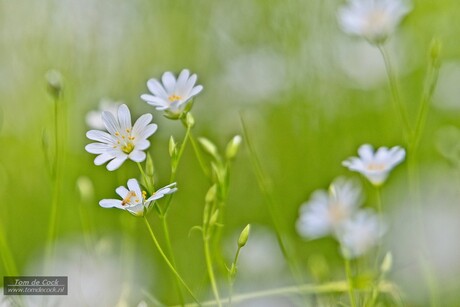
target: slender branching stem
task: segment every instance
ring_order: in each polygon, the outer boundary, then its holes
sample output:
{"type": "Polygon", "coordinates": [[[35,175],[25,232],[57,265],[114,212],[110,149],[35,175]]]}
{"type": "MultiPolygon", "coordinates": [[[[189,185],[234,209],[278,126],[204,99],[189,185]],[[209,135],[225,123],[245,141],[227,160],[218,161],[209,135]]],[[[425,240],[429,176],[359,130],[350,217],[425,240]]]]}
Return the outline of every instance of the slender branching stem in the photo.
{"type": "Polygon", "coordinates": [[[153,231],[146,217],[147,216],[144,216],[144,220],[155,246],[167,265],[180,282],[190,295],[197,304],[201,306],[198,300],[192,291],[177,271],[164,252],[155,236],[153,231]]]}
{"type": "Polygon", "coordinates": [[[344,260],[346,275],[348,283],[348,292],[350,303],[352,307],[357,307],[354,293],[354,286],[352,276],[350,260],[345,258],[344,260]]]}

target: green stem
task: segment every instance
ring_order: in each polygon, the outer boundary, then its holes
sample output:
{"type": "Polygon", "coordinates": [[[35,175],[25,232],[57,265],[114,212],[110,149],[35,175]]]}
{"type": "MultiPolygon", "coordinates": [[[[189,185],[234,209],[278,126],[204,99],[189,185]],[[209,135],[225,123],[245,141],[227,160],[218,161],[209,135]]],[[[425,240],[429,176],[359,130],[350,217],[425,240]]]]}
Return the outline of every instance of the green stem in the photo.
{"type": "Polygon", "coordinates": [[[17,276],[18,273],[17,268],[15,264],[14,258],[8,246],[7,241],[4,235],[5,233],[3,227],[1,227],[0,232],[0,255],[2,259],[3,265],[4,263],[5,272],[10,275],[17,276]]]}
{"type": "Polygon", "coordinates": [[[204,247],[205,257],[208,274],[210,281],[213,293],[218,306],[221,307],[221,303],[218,290],[213,268],[212,264],[212,260],[210,251],[209,242],[209,238],[207,237],[206,236],[204,232],[203,231],[204,247]]]}
{"type": "Polygon", "coordinates": [[[399,112],[404,129],[405,133],[409,135],[411,134],[411,129],[407,115],[406,110],[403,105],[401,101],[396,80],[396,77],[387,52],[383,45],[377,45],[378,49],[380,52],[384,61],[385,66],[387,74],[389,85],[392,97],[393,105],[396,111],[399,112]]]}
{"type": "Polygon", "coordinates": [[[234,284],[237,267],[237,263],[241,248],[241,246],[238,246],[233,262],[231,267],[231,271],[229,273],[229,293],[228,297],[229,305],[230,307],[232,303],[233,287],[233,283],[234,284]]]}
{"type": "Polygon", "coordinates": [[[148,221],[146,217],[144,215],[144,220],[153,241],[156,247],[160,254],[163,258],[167,265],[176,277],[184,287],[196,303],[200,306],[201,306],[200,302],[197,299],[191,290],[176,270],[175,268],[169,260],[159,244],[148,221]]]}
{"type": "MultiPolygon", "coordinates": [[[[161,219],[165,238],[167,251],[171,260],[172,266],[177,267],[171,243],[169,231],[167,222],[167,218],[165,214],[163,214],[160,219],[161,219]]],[[[175,282],[178,293],[181,303],[182,305],[184,301],[183,293],[180,287],[180,280],[175,275],[175,282]]]]}
{"type": "Polygon", "coordinates": [[[153,187],[149,178],[145,173],[143,168],[140,162],[135,163],[137,164],[143,178],[146,185],[146,187],[148,190],[149,194],[152,194],[154,191],[154,187],[153,187]]]}
{"type": "Polygon", "coordinates": [[[244,138],[248,147],[249,152],[251,161],[257,180],[260,189],[267,203],[270,216],[273,222],[274,227],[277,240],[281,251],[286,260],[292,274],[300,284],[302,282],[302,278],[298,271],[298,266],[294,259],[290,255],[287,250],[285,243],[282,236],[281,228],[281,224],[277,217],[281,216],[276,212],[276,203],[269,187],[269,183],[267,181],[267,177],[262,168],[260,161],[249,137],[247,128],[242,114],[240,114],[240,119],[242,127],[244,138]]]}
{"type": "Polygon", "coordinates": [[[352,307],[357,307],[354,294],[354,288],[352,276],[350,261],[348,259],[344,259],[346,275],[348,284],[348,293],[350,301],[352,307]]]}
{"type": "Polygon", "coordinates": [[[58,204],[61,190],[62,172],[62,166],[64,157],[63,154],[63,147],[65,143],[65,133],[66,129],[64,100],[60,98],[61,94],[54,99],[54,141],[55,151],[52,164],[53,166],[51,178],[53,186],[52,198],[50,216],[47,239],[46,252],[46,264],[50,262],[53,252],[54,243],[56,232],[58,213],[58,204]]]}
{"type": "Polygon", "coordinates": [[[424,92],[422,96],[419,110],[418,115],[416,121],[415,129],[413,139],[411,143],[411,151],[414,155],[418,148],[423,130],[426,123],[427,116],[430,103],[438,81],[439,71],[439,64],[437,59],[432,59],[429,65],[428,71],[425,83],[424,92]]]}
{"type": "MultiPolygon", "coordinates": [[[[346,281],[337,281],[335,282],[331,282],[319,285],[315,284],[304,284],[260,291],[241,294],[233,296],[232,301],[236,303],[240,303],[245,301],[263,298],[294,295],[299,294],[316,294],[339,293],[344,293],[349,291],[349,283],[346,281]]],[[[387,293],[394,297],[398,297],[398,291],[395,285],[388,282],[382,282],[379,286],[379,291],[383,293],[387,293]]],[[[217,301],[207,301],[202,303],[202,306],[217,306],[217,301]]],[[[229,298],[222,298],[221,303],[229,303],[229,298]]],[[[187,307],[193,307],[198,305],[193,303],[184,305],[187,307]]],[[[367,289],[359,289],[366,291],[367,289]]],[[[172,307],[178,307],[177,305],[172,307]]]]}
{"type": "Polygon", "coordinates": [[[202,170],[206,177],[210,178],[210,171],[206,166],[206,164],[202,155],[200,149],[194,136],[192,132],[190,130],[190,134],[189,138],[190,140],[196,156],[198,160],[200,166],[202,170]]]}

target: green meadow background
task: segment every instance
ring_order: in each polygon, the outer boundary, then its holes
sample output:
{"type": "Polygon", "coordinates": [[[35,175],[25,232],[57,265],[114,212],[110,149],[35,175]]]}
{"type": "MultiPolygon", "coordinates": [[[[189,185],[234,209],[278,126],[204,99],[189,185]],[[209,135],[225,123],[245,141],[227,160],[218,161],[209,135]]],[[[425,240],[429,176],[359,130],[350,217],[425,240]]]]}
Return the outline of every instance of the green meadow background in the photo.
{"type": "MultiPolygon", "coordinates": [[[[62,101],[64,129],[63,174],[59,181],[61,191],[58,204],[56,246],[78,246],[79,253],[97,253],[102,241],[108,244],[104,254],[117,259],[114,269],[139,276],[145,290],[167,305],[179,303],[171,274],[153,245],[142,220],[120,210],[101,208],[98,203],[101,198],[116,198],[114,189],[139,174],[137,166],[129,160],[115,173],[93,164],[94,157],[83,149],[87,143],[85,116],[105,98],[126,102],[134,118],[151,111],[159,128],[151,139],[150,149],[157,173],[157,188],[169,184],[168,140],[172,134],[177,141],[183,141],[184,131],[180,122],[168,120],[139,98],[147,91],[146,80],[160,77],[165,70],[177,73],[185,67],[197,74],[204,90],[195,100],[192,112],[196,121],[193,134],[211,139],[223,152],[228,141],[236,134],[242,134],[241,117],[245,120],[250,138],[272,189],[276,205],[275,213],[292,257],[299,263],[299,270],[304,282],[341,280],[344,276],[338,245],[331,239],[306,241],[297,234],[295,228],[299,208],[315,189],[324,189],[339,175],[361,178],[340,166],[343,160],[354,155],[361,144],[369,143],[375,146],[406,146],[399,118],[392,107],[383,62],[376,50],[359,39],[346,36],[338,27],[336,13],[343,1],[261,0],[208,1],[200,0],[110,0],[0,1],[0,231],[19,274],[26,275],[43,256],[49,225],[53,186],[46,163],[44,144],[53,150],[54,102],[47,89],[45,74],[52,68],[62,73],[64,85],[62,101]],[[83,198],[79,192],[76,181],[83,176],[92,182],[93,191],[83,198]]],[[[403,228],[415,216],[404,210],[412,206],[408,202],[407,163],[397,166],[382,191],[384,208],[389,223],[385,246],[393,251],[394,265],[390,278],[400,282],[405,301],[412,306],[424,306],[428,301],[424,284],[414,286],[422,274],[404,248],[418,252],[400,238],[426,236],[444,306],[455,305],[460,293],[459,198],[460,122],[460,5],[454,0],[419,0],[412,3],[413,9],[387,44],[392,61],[396,68],[401,96],[413,123],[416,119],[428,61],[431,41],[435,38],[442,43],[442,65],[438,87],[431,105],[417,158],[423,195],[422,214],[428,225],[424,233],[413,233],[414,228],[403,228]]],[[[247,145],[244,141],[232,168],[230,190],[222,232],[222,256],[230,263],[235,251],[238,234],[250,222],[254,233],[241,255],[249,265],[240,271],[235,284],[235,293],[292,285],[296,283],[276,244],[273,221],[253,170],[247,145]],[[267,236],[270,248],[258,247],[257,232],[267,236]],[[266,258],[275,261],[253,273],[251,267],[266,258]],[[251,263],[249,251],[255,254],[251,263]]],[[[168,220],[178,269],[201,299],[212,299],[205,268],[201,235],[189,229],[201,223],[205,195],[209,185],[188,143],[177,176],[178,191],[174,197],[168,220]]],[[[164,244],[160,222],[153,212],[149,218],[160,241],[164,244]]],[[[365,206],[374,207],[375,192],[362,180],[367,195],[365,206]]],[[[225,272],[221,267],[217,272],[223,295],[227,292],[225,272]]],[[[143,298],[152,305],[154,300],[139,295],[127,301],[133,305],[143,298]]],[[[0,275],[10,274],[2,262],[0,275]]]]}

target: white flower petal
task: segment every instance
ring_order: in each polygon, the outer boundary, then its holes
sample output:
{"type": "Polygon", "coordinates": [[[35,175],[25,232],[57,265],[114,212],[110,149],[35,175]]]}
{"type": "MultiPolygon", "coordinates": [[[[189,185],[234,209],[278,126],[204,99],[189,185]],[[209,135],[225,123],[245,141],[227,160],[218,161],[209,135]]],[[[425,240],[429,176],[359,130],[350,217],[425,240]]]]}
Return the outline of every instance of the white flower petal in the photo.
{"type": "Polygon", "coordinates": [[[136,179],[133,178],[128,180],[127,185],[130,191],[134,191],[138,197],[142,195],[139,183],[138,182],[136,179]]]}
{"type": "Polygon", "coordinates": [[[152,120],[153,116],[150,114],[144,114],[138,118],[135,123],[132,129],[132,134],[133,136],[138,137],[140,134],[152,120]]]}
{"type": "Polygon", "coordinates": [[[147,81],[147,86],[151,93],[152,93],[156,96],[166,99],[168,98],[168,94],[167,93],[161,84],[155,79],[151,79],[147,81]]]}
{"type": "Polygon", "coordinates": [[[122,201],[121,200],[113,199],[104,199],[99,202],[99,204],[100,206],[106,208],[110,208],[114,207],[118,208],[122,208],[122,204],[121,206],[122,201]]]}
{"type": "Polygon", "coordinates": [[[115,190],[118,195],[123,199],[124,199],[128,196],[129,192],[129,191],[126,187],[122,186],[120,186],[115,190]]]}
{"type": "Polygon", "coordinates": [[[141,98],[149,104],[155,106],[160,106],[167,107],[169,104],[169,100],[163,99],[165,98],[161,98],[151,95],[147,94],[143,94],[142,96],[141,94],[141,98]]]}
{"type": "Polygon", "coordinates": [[[156,131],[158,127],[156,124],[149,124],[148,126],[143,129],[143,130],[138,132],[137,137],[140,139],[146,139],[156,132],[156,131]]]}
{"type": "Polygon", "coordinates": [[[131,115],[128,107],[124,104],[123,104],[119,106],[118,111],[118,119],[120,127],[120,129],[122,132],[123,133],[127,132],[127,130],[131,130],[132,125],[131,124],[131,115]]]}
{"type": "Polygon", "coordinates": [[[119,124],[112,113],[105,111],[103,112],[102,113],[102,119],[107,130],[111,135],[116,135],[114,134],[120,131],[120,129],[119,124]]]}
{"type": "Polygon", "coordinates": [[[119,168],[128,157],[127,155],[120,155],[115,158],[107,164],[107,168],[109,171],[113,171],[119,168]]]}
{"type": "Polygon", "coordinates": [[[171,72],[165,72],[162,77],[162,81],[163,85],[166,90],[167,93],[170,94],[174,93],[176,82],[176,80],[174,76],[171,72]]]}
{"type": "Polygon", "coordinates": [[[113,146],[108,144],[100,143],[92,143],[85,146],[85,150],[93,154],[102,154],[108,151],[109,150],[113,149],[113,146]]]}
{"type": "Polygon", "coordinates": [[[189,70],[185,69],[183,69],[179,75],[176,86],[175,91],[178,93],[183,93],[182,90],[185,86],[190,74],[189,70]]]}
{"type": "Polygon", "coordinates": [[[102,153],[95,158],[94,163],[96,165],[101,165],[114,158],[115,156],[109,153],[102,153]]]}
{"type": "Polygon", "coordinates": [[[87,138],[91,139],[92,140],[100,142],[105,143],[111,144],[115,142],[115,140],[113,136],[106,132],[97,130],[91,130],[86,133],[87,138]]]}
{"type": "Polygon", "coordinates": [[[129,155],[129,159],[130,159],[135,162],[142,162],[146,159],[146,155],[145,152],[138,150],[133,150],[129,155]]]}

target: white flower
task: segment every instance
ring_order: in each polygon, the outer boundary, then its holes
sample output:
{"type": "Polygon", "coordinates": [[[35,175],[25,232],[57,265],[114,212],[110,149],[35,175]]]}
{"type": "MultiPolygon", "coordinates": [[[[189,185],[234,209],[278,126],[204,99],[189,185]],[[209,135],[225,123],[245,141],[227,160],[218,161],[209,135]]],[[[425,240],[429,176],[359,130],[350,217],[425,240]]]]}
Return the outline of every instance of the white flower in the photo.
{"type": "Polygon", "coordinates": [[[338,178],[331,184],[328,192],[321,190],[315,191],[312,195],[309,201],[303,204],[300,210],[300,216],[297,222],[297,230],[303,236],[311,238],[317,238],[331,234],[336,235],[343,223],[350,218],[356,209],[361,203],[362,198],[360,186],[354,180],[338,178]]]}
{"type": "Polygon", "coordinates": [[[385,227],[379,220],[378,216],[369,209],[367,210],[362,210],[354,214],[352,218],[344,222],[340,231],[338,237],[344,257],[349,258],[356,258],[366,253],[371,248],[376,245],[385,232],[385,227]]]}
{"type": "Polygon", "coordinates": [[[89,130],[86,135],[90,139],[99,142],[86,145],[85,149],[90,153],[98,154],[94,161],[95,165],[101,165],[111,160],[107,165],[107,169],[112,171],[120,167],[123,162],[128,158],[136,162],[141,162],[145,160],[146,156],[144,151],[150,146],[150,142],[146,139],[155,132],[157,128],[157,124],[149,124],[152,119],[152,114],[143,114],[135,123],[132,127],[130,112],[126,105],[122,104],[118,109],[118,115],[116,119],[112,113],[106,111],[102,112],[102,119],[108,132],[96,130],[89,130]]]}
{"type": "Polygon", "coordinates": [[[372,146],[368,144],[363,144],[358,150],[359,158],[355,157],[352,157],[342,162],[342,165],[348,168],[349,170],[358,172],[365,176],[374,186],[379,186],[384,183],[388,176],[390,171],[397,165],[403,161],[405,157],[405,150],[398,146],[393,147],[389,149],[386,147],[380,147],[374,154],[374,150],[372,146]]]}
{"type": "Polygon", "coordinates": [[[149,104],[153,106],[158,110],[164,110],[169,117],[174,118],[178,118],[183,112],[193,97],[202,91],[203,86],[199,85],[195,86],[197,78],[197,74],[190,75],[189,70],[185,69],[181,71],[177,80],[171,72],[165,72],[162,76],[162,83],[155,79],[148,80],[147,85],[148,88],[153,95],[149,94],[144,94],[140,97],[149,104]]]}
{"type": "Polygon", "coordinates": [[[109,99],[102,99],[99,103],[98,110],[93,110],[88,112],[85,117],[86,123],[90,128],[95,129],[101,130],[105,128],[104,121],[103,123],[102,116],[102,112],[105,111],[109,112],[113,114],[117,114],[118,109],[121,104],[120,102],[116,102],[109,99]]]}
{"type": "Polygon", "coordinates": [[[338,13],[338,20],[344,32],[362,37],[372,43],[377,44],[384,42],[389,35],[394,32],[396,28],[405,15],[410,11],[409,5],[402,0],[349,0],[348,5],[340,9],[338,13]]]}
{"type": "Polygon", "coordinates": [[[150,203],[161,198],[168,194],[172,194],[177,190],[176,183],[172,183],[156,191],[153,195],[146,199],[146,192],[141,190],[140,186],[137,180],[133,178],[128,180],[127,184],[128,188],[121,186],[116,189],[116,193],[122,198],[122,200],[114,199],[104,199],[99,202],[100,206],[107,208],[111,208],[113,207],[129,211],[131,214],[138,216],[143,216],[144,210],[148,210],[150,203]]]}

